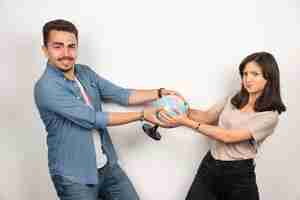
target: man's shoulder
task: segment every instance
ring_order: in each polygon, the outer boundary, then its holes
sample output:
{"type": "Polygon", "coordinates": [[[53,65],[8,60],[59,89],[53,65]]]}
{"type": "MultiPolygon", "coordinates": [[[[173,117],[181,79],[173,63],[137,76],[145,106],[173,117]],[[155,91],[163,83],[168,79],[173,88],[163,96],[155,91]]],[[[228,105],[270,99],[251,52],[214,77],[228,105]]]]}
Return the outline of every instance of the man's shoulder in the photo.
{"type": "Polygon", "coordinates": [[[90,80],[95,80],[99,78],[103,78],[93,70],[90,66],[81,64],[76,64],[75,66],[75,70],[79,75],[80,76],[83,78],[88,78],[90,80]]]}
{"type": "Polygon", "coordinates": [[[75,64],[75,69],[79,71],[79,72],[83,72],[94,73],[94,72],[90,66],[83,64],[75,64]]]}
{"type": "Polygon", "coordinates": [[[63,86],[64,82],[63,77],[51,76],[45,73],[35,82],[34,88],[34,92],[37,92],[46,91],[50,93],[51,91],[63,86]]]}

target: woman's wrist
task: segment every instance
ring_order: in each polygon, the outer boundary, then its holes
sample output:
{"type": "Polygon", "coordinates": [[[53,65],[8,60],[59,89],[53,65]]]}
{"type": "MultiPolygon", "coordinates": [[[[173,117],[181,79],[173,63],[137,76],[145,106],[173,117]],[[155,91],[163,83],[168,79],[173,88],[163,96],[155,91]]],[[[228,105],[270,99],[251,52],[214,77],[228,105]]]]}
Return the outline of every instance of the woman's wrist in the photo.
{"type": "Polygon", "coordinates": [[[184,117],[182,120],[181,119],[179,123],[184,126],[190,126],[189,123],[190,125],[191,121],[188,117],[184,117]]]}
{"type": "Polygon", "coordinates": [[[198,130],[201,125],[201,123],[188,118],[184,121],[184,126],[186,126],[196,130],[198,130]]]}
{"type": "Polygon", "coordinates": [[[196,125],[194,129],[196,130],[200,130],[199,129],[201,125],[201,123],[200,122],[196,122],[196,125]]]}

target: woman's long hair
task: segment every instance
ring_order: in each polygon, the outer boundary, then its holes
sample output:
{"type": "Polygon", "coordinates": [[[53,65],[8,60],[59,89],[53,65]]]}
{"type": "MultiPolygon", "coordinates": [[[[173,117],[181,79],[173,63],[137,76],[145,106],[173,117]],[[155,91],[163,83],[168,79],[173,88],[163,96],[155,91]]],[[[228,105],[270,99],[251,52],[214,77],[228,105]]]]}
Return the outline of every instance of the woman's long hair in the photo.
{"type": "MultiPolygon", "coordinates": [[[[279,115],[282,112],[286,111],[286,106],[283,104],[280,93],[280,77],[278,65],[273,55],[269,53],[265,52],[257,52],[250,55],[243,59],[243,60],[239,66],[239,72],[242,80],[243,78],[243,72],[246,65],[250,62],[254,62],[258,64],[262,71],[264,77],[267,81],[263,91],[261,95],[257,99],[254,108],[255,112],[272,111],[278,111],[279,115]]],[[[249,98],[249,94],[242,83],[241,90],[231,99],[231,103],[237,108],[240,109],[244,107],[248,102],[249,98]]]]}

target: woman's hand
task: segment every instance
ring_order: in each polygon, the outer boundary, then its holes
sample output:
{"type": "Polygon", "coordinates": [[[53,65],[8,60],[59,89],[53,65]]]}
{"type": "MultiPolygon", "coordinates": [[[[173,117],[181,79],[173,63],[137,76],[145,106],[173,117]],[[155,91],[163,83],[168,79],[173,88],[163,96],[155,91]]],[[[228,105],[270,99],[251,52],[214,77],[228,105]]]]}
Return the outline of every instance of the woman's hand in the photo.
{"type": "Polygon", "coordinates": [[[158,119],[157,117],[160,112],[163,111],[163,108],[145,108],[143,111],[143,118],[144,120],[153,124],[159,125],[160,127],[167,128],[173,128],[174,126],[175,125],[165,122],[164,122],[158,119]]]}
{"type": "Polygon", "coordinates": [[[159,118],[160,118],[162,122],[172,125],[174,127],[182,125],[186,125],[186,121],[188,120],[187,114],[186,113],[182,114],[179,111],[175,110],[173,111],[175,111],[177,115],[173,116],[170,115],[166,110],[162,109],[159,113],[159,118]]]}

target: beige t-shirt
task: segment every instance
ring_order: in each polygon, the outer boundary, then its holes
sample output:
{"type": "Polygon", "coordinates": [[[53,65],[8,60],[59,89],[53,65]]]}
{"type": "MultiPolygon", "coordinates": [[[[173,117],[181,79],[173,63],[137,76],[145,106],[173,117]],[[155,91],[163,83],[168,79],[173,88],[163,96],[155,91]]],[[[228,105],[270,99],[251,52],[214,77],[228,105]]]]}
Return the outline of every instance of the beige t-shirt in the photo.
{"type": "Polygon", "coordinates": [[[218,122],[218,126],[225,129],[246,129],[250,131],[252,135],[253,139],[248,140],[234,143],[224,143],[220,141],[214,140],[212,141],[211,152],[213,157],[218,160],[239,160],[253,158],[256,156],[258,149],[264,140],[273,133],[276,126],[278,122],[278,112],[274,111],[254,112],[242,112],[231,104],[231,100],[232,96],[231,96],[216,104],[212,107],[213,113],[219,118],[218,122]]]}

